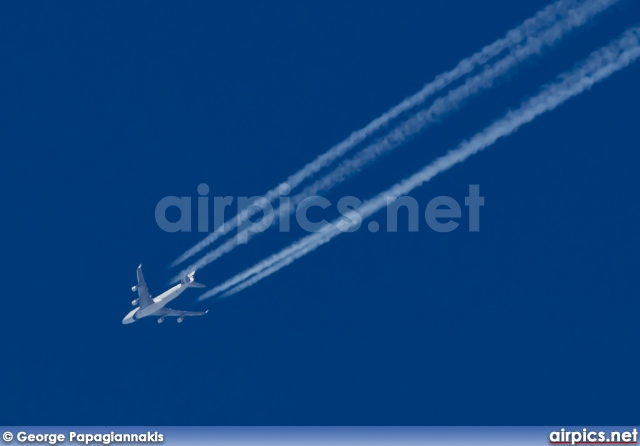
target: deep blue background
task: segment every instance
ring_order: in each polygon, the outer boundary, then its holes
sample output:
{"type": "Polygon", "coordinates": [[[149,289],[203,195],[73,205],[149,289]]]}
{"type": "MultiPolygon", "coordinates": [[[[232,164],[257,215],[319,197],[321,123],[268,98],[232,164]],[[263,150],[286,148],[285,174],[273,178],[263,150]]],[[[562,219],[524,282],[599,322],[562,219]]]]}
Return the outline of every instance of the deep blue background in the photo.
{"type": "MultiPolygon", "coordinates": [[[[462,201],[470,184],[479,184],[485,198],[480,233],[435,234],[423,225],[418,233],[359,232],[343,236],[250,289],[222,303],[195,303],[196,290],[184,295],[172,306],[185,309],[212,308],[208,316],[158,325],[151,318],[127,327],[120,324],[130,307],[136,266],[142,262],[152,294],[163,291],[171,274],[166,265],[202,237],[198,233],[167,234],[154,221],[154,206],[164,195],[195,196],[198,183],[209,183],[212,195],[260,195],[337,142],[546,5],[546,1],[455,1],[381,2],[151,2],[3,2],[0,6],[0,132],[3,202],[2,231],[3,281],[0,330],[0,424],[623,424],[637,422],[638,377],[639,247],[638,66],[632,66],[413,193],[424,206],[435,195],[449,195],[462,201]]],[[[406,176],[483,127],[640,18],[640,4],[627,0],[573,34],[535,63],[526,65],[498,88],[477,96],[457,113],[329,195],[353,194],[365,199],[406,176]]],[[[296,238],[272,231],[198,273],[198,280],[212,287],[296,238]]]]}

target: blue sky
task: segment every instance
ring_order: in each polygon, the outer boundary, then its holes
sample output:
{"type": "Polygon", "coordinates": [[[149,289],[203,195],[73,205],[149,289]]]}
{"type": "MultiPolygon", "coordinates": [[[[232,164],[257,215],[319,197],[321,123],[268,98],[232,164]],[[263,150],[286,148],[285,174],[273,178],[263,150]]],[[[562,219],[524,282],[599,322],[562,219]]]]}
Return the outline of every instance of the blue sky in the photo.
{"type": "MultiPolygon", "coordinates": [[[[4,424],[194,425],[347,424],[353,425],[628,424],[638,416],[628,403],[637,400],[638,249],[640,221],[637,174],[638,65],[629,67],[411,194],[423,205],[442,194],[463,200],[470,184],[478,184],[485,199],[480,231],[371,233],[362,230],[341,237],[225,302],[195,302],[198,292],[190,290],[172,305],[181,309],[210,309],[208,316],[160,325],[149,319],[126,327],[120,321],[130,309],[136,266],[142,262],[151,292],[158,295],[175,272],[166,266],[203,236],[197,233],[165,233],[155,224],[154,207],[164,196],[196,196],[196,187],[205,181],[215,196],[259,196],[336,143],[545,6],[544,1],[459,2],[239,2],[227,5],[202,2],[3,3],[0,7],[0,142],[3,148],[2,179],[4,192],[2,370],[4,424]]],[[[439,124],[328,194],[331,199],[350,194],[366,199],[412,173],[487,125],[640,19],[640,4],[623,0],[531,63],[526,63],[495,88],[479,94],[439,124]]],[[[272,231],[197,273],[197,280],[213,287],[301,236],[272,231]]]]}

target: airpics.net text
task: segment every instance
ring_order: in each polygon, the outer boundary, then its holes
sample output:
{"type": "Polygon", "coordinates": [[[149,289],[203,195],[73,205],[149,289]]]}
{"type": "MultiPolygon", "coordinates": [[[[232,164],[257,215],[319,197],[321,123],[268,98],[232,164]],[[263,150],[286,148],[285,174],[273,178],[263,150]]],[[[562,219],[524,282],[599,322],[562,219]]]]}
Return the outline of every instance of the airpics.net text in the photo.
{"type": "MultiPolygon", "coordinates": [[[[225,225],[229,225],[225,210],[236,211],[242,223],[238,228],[238,243],[246,243],[245,236],[247,232],[260,233],[273,226],[277,226],[279,232],[291,232],[292,220],[304,231],[311,233],[321,232],[327,229],[327,225],[336,225],[339,229],[343,226],[336,224],[342,221],[349,223],[345,232],[354,232],[362,227],[363,220],[357,208],[364,202],[355,196],[343,196],[335,202],[334,218],[337,209],[337,218],[329,222],[324,216],[330,215],[334,206],[333,202],[323,196],[310,196],[298,201],[289,197],[290,189],[286,183],[279,187],[280,195],[273,203],[263,197],[255,196],[251,197],[209,196],[210,187],[205,183],[200,183],[197,188],[198,195],[195,200],[188,196],[168,196],[160,199],[155,208],[155,221],[164,232],[193,232],[195,220],[195,231],[202,233],[217,232],[226,232],[225,225]]],[[[415,232],[420,231],[422,220],[432,232],[447,233],[459,228],[466,214],[469,232],[478,232],[480,228],[480,209],[485,203],[485,198],[480,195],[479,184],[470,184],[462,206],[459,201],[449,196],[437,196],[428,201],[422,212],[419,201],[410,196],[387,197],[385,232],[398,232],[400,227],[399,221],[400,215],[406,215],[400,230],[415,232]],[[468,208],[463,213],[463,207],[468,208]]],[[[366,227],[371,232],[378,232],[381,228],[379,222],[371,220],[366,227]]]]}

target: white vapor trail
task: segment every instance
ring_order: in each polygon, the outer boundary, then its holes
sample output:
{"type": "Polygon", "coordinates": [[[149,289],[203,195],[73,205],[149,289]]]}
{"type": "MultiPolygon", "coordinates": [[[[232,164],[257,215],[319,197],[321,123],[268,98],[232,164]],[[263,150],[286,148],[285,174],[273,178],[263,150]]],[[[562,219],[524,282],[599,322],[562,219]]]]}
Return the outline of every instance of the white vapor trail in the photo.
{"type": "Polygon", "coordinates": [[[307,236],[232,278],[201,296],[201,300],[223,293],[223,297],[227,297],[248,287],[328,242],[338,235],[358,225],[361,219],[365,219],[386,206],[389,197],[398,197],[407,194],[439,174],[464,161],[470,156],[492,145],[499,139],[513,133],[542,114],[554,109],[569,99],[578,95],[617,71],[623,69],[640,57],[640,27],[633,27],[625,32],[619,39],[593,53],[570,72],[560,75],[557,81],[544,87],[537,95],[525,101],[518,109],[511,111],[485,129],[413,175],[364,203],[352,213],[326,224],[320,232],[307,236]]]}
{"type": "MultiPolygon", "coordinates": [[[[403,113],[422,103],[432,95],[484,64],[504,51],[512,48],[530,38],[538,32],[562,19],[570,19],[574,12],[573,8],[580,3],[576,0],[558,0],[540,11],[517,27],[511,30],[503,37],[469,57],[464,59],[452,70],[439,75],[415,94],[407,98],[359,130],[353,132],[344,140],[331,148],[288,178],[285,183],[293,190],[311,176],[343,156],[357,145],[403,113]]],[[[226,222],[175,260],[170,266],[176,266],[198,253],[221,237],[245,223],[252,214],[246,210],[226,222]]],[[[262,198],[263,203],[271,203],[280,196],[278,185],[266,193],[262,198]]],[[[619,0],[600,0],[587,2],[595,7],[596,13],[619,0]]]]}
{"type": "MultiPolygon", "coordinates": [[[[400,124],[385,137],[362,150],[354,157],[342,163],[335,169],[293,197],[289,204],[280,206],[277,211],[273,223],[281,219],[284,215],[294,212],[298,204],[306,198],[327,190],[342,182],[379,156],[398,147],[412,136],[423,130],[438,118],[460,106],[464,100],[483,89],[490,88],[496,80],[507,73],[526,59],[540,53],[544,48],[552,45],[571,30],[582,25],[590,18],[619,0],[590,0],[573,9],[566,18],[554,24],[538,35],[528,37],[525,43],[519,46],[506,56],[469,79],[462,85],[452,90],[446,95],[438,99],[429,107],[400,124]]],[[[240,238],[245,243],[255,235],[264,231],[264,222],[259,222],[250,225],[239,232],[235,237],[228,240],[179,273],[173,280],[177,280],[190,271],[200,269],[216,260],[236,247],[240,238]]]]}
{"type": "Polygon", "coordinates": [[[352,158],[343,162],[335,169],[305,189],[291,200],[294,206],[305,198],[316,195],[321,192],[329,190],[363,168],[367,164],[373,161],[381,155],[394,149],[411,137],[424,129],[442,115],[457,108],[464,100],[483,89],[490,88],[499,77],[505,75],[514,67],[528,58],[541,52],[543,48],[554,44],[564,35],[573,29],[584,24],[592,17],[618,0],[605,0],[591,3],[586,3],[572,11],[571,15],[551,27],[540,35],[531,37],[526,44],[517,48],[510,54],[486,69],[481,73],[469,79],[461,86],[451,91],[445,96],[436,100],[429,108],[418,113],[397,127],[384,138],[362,150],[352,158]]]}

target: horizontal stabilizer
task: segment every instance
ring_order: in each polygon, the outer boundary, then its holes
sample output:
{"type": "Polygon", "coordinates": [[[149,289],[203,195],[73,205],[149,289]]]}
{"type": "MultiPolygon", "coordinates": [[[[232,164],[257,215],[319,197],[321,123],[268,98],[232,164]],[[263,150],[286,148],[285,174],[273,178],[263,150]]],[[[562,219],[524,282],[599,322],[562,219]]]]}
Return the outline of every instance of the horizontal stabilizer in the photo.
{"type": "Polygon", "coordinates": [[[203,288],[206,286],[205,285],[195,282],[194,278],[195,272],[196,271],[193,271],[181,279],[181,283],[188,286],[189,287],[199,288],[203,288]]]}

